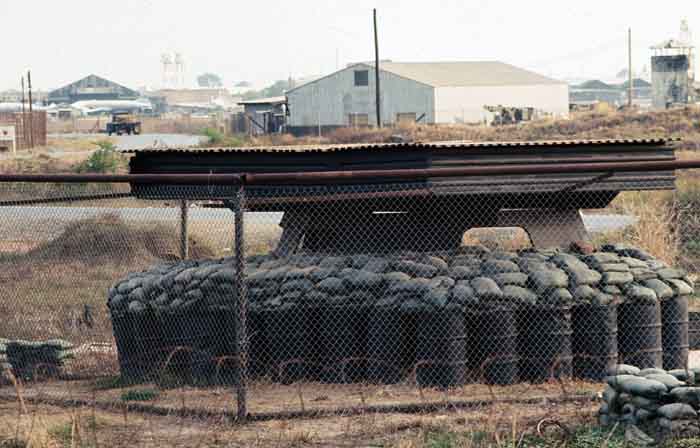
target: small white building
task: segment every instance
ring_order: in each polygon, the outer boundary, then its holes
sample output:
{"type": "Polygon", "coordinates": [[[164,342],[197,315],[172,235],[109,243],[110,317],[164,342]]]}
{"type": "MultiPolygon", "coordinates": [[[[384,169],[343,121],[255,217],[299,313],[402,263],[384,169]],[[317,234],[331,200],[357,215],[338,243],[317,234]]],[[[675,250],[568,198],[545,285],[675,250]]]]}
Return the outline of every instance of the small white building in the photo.
{"type": "MultiPolygon", "coordinates": [[[[534,108],[536,115],[569,116],[568,84],[501,62],[458,62],[414,63],[380,62],[381,122],[388,125],[404,121],[430,124],[437,123],[483,123],[491,116],[485,107],[534,108]]],[[[287,92],[289,115],[288,127],[291,132],[301,134],[340,127],[370,125],[376,124],[375,101],[375,64],[361,63],[352,65],[326,76],[299,86],[287,92]]]]}

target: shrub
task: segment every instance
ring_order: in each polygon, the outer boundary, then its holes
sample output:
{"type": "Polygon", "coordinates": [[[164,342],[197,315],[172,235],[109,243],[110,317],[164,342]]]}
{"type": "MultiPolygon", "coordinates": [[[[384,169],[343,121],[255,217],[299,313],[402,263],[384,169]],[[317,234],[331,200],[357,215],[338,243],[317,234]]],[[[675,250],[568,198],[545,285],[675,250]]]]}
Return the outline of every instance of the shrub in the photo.
{"type": "Polygon", "coordinates": [[[76,168],[77,173],[116,173],[125,163],[125,159],[116,149],[113,143],[105,140],[94,143],[100,148],[91,154],[89,158],[79,164],[76,168]]]}

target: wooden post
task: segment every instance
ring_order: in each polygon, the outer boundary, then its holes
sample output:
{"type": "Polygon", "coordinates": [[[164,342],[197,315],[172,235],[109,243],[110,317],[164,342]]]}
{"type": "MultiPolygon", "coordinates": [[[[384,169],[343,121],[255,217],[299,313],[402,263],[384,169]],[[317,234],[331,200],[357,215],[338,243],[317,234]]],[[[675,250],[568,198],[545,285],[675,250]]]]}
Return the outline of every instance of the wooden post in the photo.
{"type": "Polygon", "coordinates": [[[247,419],[247,388],[248,374],[247,370],[248,358],[247,313],[247,293],[244,270],[245,266],[245,249],[244,226],[245,204],[245,188],[241,185],[238,190],[235,206],[235,258],[236,286],[237,296],[235,314],[235,346],[238,371],[238,380],[236,386],[237,414],[237,421],[242,422],[247,419]]]}
{"type": "Polygon", "coordinates": [[[380,128],[382,127],[381,118],[381,107],[380,103],[381,99],[380,93],[379,56],[378,42],[377,19],[377,14],[376,9],[373,9],[374,29],[375,51],[375,73],[376,107],[376,113],[377,127],[380,128]]]}
{"type": "MultiPolygon", "coordinates": [[[[22,113],[21,117],[22,139],[22,148],[26,148],[28,146],[27,129],[26,121],[25,100],[25,90],[24,75],[21,78],[21,101],[22,105],[21,109],[22,113]]],[[[18,137],[16,135],[16,140],[18,137]]]]}
{"type": "Polygon", "coordinates": [[[32,93],[31,72],[29,71],[27,72],[28,90],[29,112],[29,142],[30,148],[34,148],[33,120],[33,106],[32,93]]]}
{"type": "Polygon", "coordinates": [[[183,261],[189,257],[188,225],[188,204],[187,200],[181,200],[180,203],[180,256],[183,261]]]}

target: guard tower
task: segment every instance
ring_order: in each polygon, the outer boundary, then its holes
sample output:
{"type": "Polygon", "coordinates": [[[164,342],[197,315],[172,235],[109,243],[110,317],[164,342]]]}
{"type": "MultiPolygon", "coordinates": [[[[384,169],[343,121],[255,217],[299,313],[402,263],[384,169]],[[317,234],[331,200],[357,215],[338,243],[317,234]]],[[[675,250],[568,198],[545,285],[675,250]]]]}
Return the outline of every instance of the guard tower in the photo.
{"type": "Polygon", "coordinates": [[[670,39],[651,47],[652,53],[652,100],[654,109],[666,109],[674,105],[687,104],[694,101],[695,61],[695,49],[692,43],[692,39],[688,23],[684,20],[681,25],[681,31],[678,39],[670,39]]]}

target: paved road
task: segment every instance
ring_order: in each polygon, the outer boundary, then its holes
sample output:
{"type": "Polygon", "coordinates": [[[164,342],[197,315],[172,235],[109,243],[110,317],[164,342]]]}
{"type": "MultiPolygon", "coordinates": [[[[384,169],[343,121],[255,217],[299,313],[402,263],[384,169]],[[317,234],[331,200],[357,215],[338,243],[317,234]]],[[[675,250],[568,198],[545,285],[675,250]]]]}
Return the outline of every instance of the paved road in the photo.
{"type": "MultiPolygon", "coordinates": [[[[113,208],[91,207],[0,207],[0,219],[18,219],[29,222],[33,220],[44,220],[48,219],[64,221],[71,221],[95,217],[107,214],[119,216],[122,220],[143,221],[176,221],[179,216],[179,209],[171,208],[113,208]]],[[[634,223],[637,219],[631,216],[615,214],[583,214],[584,225],[592,233],[597,233],[622,229],[634,223]]],[[[204,208],[192,207],[189,214],[190,220],[214,221],[219,220],[231,220],[233,216],[231,211],[227,209],[204,208]]],[[[247,218],[248,222],[256,222],[268,224],[278,223],[281,218],[282,213],[249,213],[247,218]]]]}

